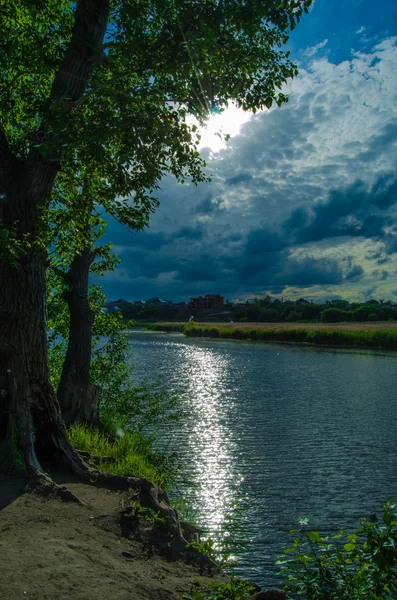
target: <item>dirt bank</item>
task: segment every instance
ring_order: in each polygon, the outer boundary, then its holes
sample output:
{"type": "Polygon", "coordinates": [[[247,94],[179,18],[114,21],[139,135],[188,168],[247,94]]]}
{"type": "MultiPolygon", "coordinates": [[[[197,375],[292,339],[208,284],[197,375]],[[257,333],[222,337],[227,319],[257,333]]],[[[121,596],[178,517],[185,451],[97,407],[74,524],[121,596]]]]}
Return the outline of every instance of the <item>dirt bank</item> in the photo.
{"type": "Polygon", "coordinates": [[[57,499],[46,499],[34,494],[24,494],[23,489],[26,482],[20,477],[0,475],[0,600],[17,600],[25,598],[32,600],[167,600],[188,597],[194,583],[203,588],[211,581],[226,581],[226,575],[200,575],[199,569],[181,562],[169,562],[152,552],[141,542],[127,539],[122,536],[119,522],[120,512],[128,499],[128,492],[114,492],[79,483],[70,479],[62,481],[88,506],[71,503],[64,503],[57,499]]]}

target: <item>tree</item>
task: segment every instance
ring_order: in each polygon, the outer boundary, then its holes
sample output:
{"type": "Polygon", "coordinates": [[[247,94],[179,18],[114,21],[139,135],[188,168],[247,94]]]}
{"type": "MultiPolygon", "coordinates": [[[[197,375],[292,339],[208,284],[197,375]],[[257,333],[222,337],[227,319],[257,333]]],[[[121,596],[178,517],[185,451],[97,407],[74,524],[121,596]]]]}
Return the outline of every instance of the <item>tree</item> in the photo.
{"type": "Polygon", "coordinates": [[[57,390],[57,395],[64,421],[67,426],[74,422],[98,425],[98,402],[100,389],[90,382],[90,376],[92,345],[92,335],[95,312],[91,306],[89,296],[89,276],[90,270],[98,274],[113,268],[119,261],[116,255],[112,254],[110,245],[99,246],[97,242],[104,233],[104,221],[94,209],[93,202],[87,202],[84,188],[73,199],[70,193],[66,207],[58,204],[50,209],[49,218],[49,242],[51,246],[51,272],[54,276],[49,278],[50,296],[58,301],[55,305],[55,310],[59,312],[60,308],[59,302],[65,301],[69,314],[60,321],[54,321],[56,332],[67,340],[67,349],[57,390]],[[86,201],[75,207],[76,201],[81,197],[86,201]]]}
{"type": "Polygon", "coordinates": [[[332,323],[346,321],[353,321],[353,313],[351,312],[334,308],[326,308],[321,314],[321,323],[332,323]]]}
{"type": "Polygon", "coordinates": [[[58,202],[67,202],[68,190],[85,190],[88,198],[127,226],[134,226],[137,215],[148,215],[158,205],[154,193],[163,173],[171,173],[182,181],[187,177],[197,182],[204,179],[203,163],[197,151],[197,131],[185,121],[189,112],[202,119],[214,109],[220,109],[232,99],[245,110],[280,105],[288,99],[280,90],[285,81],[298,72],[281,47],[312,0],[283,0],[268,2],[253,0],[227,2],[212,0],[76,0],[20,0],[0,8],[0,60],[2,64],[0,110],[0,210],[2,259],[0,269],[0,362],[1,418],[3,435],[8,435],[14,422],[29,473],[40,477],[42,460],[49,456],[63,458],[76,474],[88,477],[88,468],[69,444],[55,394],[50,382],[47,347],[46,289],[48,208],[55,195],[58,202]]]}

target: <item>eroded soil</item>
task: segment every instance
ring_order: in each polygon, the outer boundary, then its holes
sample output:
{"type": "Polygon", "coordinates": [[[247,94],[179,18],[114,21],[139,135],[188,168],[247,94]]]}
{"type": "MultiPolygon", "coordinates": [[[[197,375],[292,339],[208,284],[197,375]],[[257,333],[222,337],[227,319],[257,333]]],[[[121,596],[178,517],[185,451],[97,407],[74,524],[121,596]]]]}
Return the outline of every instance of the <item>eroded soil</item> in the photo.
{"type": "Polygon", "coordinates": [[[128,494],[114,492],[69,480],[63,481],[86,505],[64,503],[57,499],[46,499],[39,495],[23,493],[25,481],[19,477],[0,475],[0,600],[7,600],[110,600],[171,600],[190,596],[189,592],[194,584],[205,588],[208,582],[216,580],[227,581],[224,575],[201,575],[198,569],[181,561],[170,562],[156,554],[152,555],[142,543],[122,537],[119,522],[120,512],[128,500],[128,494]]]}

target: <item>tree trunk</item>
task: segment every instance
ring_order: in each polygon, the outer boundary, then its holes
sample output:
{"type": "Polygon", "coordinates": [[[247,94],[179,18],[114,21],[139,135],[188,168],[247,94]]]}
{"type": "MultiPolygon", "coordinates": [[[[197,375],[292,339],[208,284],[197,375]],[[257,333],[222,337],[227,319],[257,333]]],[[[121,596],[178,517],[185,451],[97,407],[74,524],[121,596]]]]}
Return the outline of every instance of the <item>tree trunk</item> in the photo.
{"type": "MultiPolygon", "coordinates": [[[[44,157],[33,142],[26,160],[18,160],[11,151],[3,128],[0,124],[0,226],[15,231],[16,240],[29,243],[20,255],[17,268],[4,259],[0,263],[0,419],[0,431],[5,437],[13,430],[17,431],[22,452],[29,472],[39,474],[41,470],[40,463],[48,458],[65,460],[76,474],[87,476],[87,467],[69,444],[58,401],[50,382],[47,348],[46,281],[47,254],[43,247],[45,237],[40,241],[40,228],[45,222],[46,212],[64,150],[63,137],[64,126],[50,120],[58,118],[49,111],[48,122],[44,119],[36,135],[42,142],[52,135],[52,146],[59,148],[44,157]]],[[[85,92],[101,48],[109,17],[109,0],[77,0],[72,36],[53,83],[50,100],[62,104],[66,120],[74,102],[78,102],[85,92]]]]}
{"type": "Polygon", "coordinates": [[[95,314],[90,305],[88,295],[88,287],[89,269],[96,255],[87,246],[82,254],[74,257],[71,267],[64,279],[68,287],[64,295],[69,307],[70,321],[68,346],[57,394],[64,420],[67,426],[73,423],[87,423],[97,425],[99,420],[97,403],[99,394],[99,388],[89,383],[89,379],[91,360],[92,330],[95,314]]]}
{"type": "Polygon", "coordinates": [[[0,385],[2,400],[2,423],[0,428],[6,438],[12,429],[18,432],[19,442],[29,472],[41,472],[40,461],[46,462],[48,457],[65,459],[73,462],[76,454],[70,446],[58,403],[50,381],[47,344],[46,283],[47,253],[38,243],[40,224],[42,220],[42,209],[38,199],[48,198],[56,175],[53,168],[41,162],[33,169],[21,162],[13,190],[9,190],[7,199],[3,199],[0,205],[0,218],[4,227],[14,230],[18,239],[25,238],[31,245],[25,248],[20,255],[17,266],[13,266],[9,261],[3,259],[0,265],[0,385]]]}

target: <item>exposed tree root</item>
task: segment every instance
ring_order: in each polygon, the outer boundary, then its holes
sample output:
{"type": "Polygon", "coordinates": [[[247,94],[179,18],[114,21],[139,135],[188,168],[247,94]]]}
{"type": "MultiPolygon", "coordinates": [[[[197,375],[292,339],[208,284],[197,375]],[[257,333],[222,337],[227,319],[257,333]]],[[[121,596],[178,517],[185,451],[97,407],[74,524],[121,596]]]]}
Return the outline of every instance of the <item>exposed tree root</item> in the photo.
{"type": "Polygon", "coordinates": [[[49,475],[40,471],[30,472],[29,481],[24,491],[31,493],[33,492],[38,493],[46,497],[51,497],[58,498],[64,502],[74,502],[86,506],[86,504],[65,486],[60,486],[55,483],[49,475]]]}

